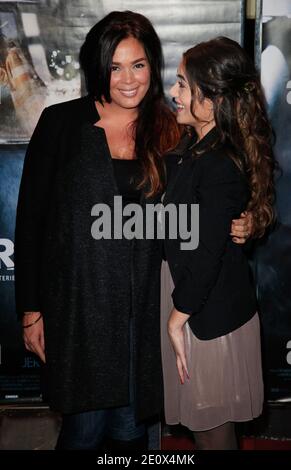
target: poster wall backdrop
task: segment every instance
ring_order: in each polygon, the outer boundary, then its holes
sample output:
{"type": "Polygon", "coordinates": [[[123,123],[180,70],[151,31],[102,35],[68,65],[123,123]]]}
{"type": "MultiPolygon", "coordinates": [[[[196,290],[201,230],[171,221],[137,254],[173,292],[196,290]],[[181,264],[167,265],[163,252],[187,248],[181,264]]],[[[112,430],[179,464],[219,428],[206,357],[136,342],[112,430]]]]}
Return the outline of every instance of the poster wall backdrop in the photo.
{"type": "MultiPolygon", "coordinates": [[[[57,102],[73,99],[85,93],[78,58],[79,50],[90,27],[112,10],[132,10],[146,15],[153,23],[162,40],[165,58],[165,92],[175,80],[176,70],[182,52],[196,43],[220,35],[224,35],[241,42],[244,2],[240,0],[219,0],[207,1],[185,0],[130,0],[126,1],[110,0],[52,0],[6,1],[0,0],[0,269],[0,401],[7,403],[14,401],[41,400],[40,375],[40,367],[36,357],[23,350],[20,327],[16,320],[14,300],[14,235],[15,215],[19,184],[26,147],[36,123],[43,108],[57,102]]],[[[171,296],[169,291],[164,294],[171,296]]],[[[46,262],[53,263],[53,259],[46,262]]],[[[165,284],[165,290],[169,289],[165,284]]]]}
{"type": "Polygon", "coordinates": [[[276,205],[278,222],[276,228],[267,241],[256,249],[256,258],[255,262],[259,301],[263,326],[263,339],[265,367],[265,378],[267,397],[270,401],[287,402],[291,403],[291,298],[290,294],[291,286],[291,186],[291,2],[287,0],[262,0],[258,6],[259,19],[258,26],[259,37],[257,53],[258,63],[261,67],[261,78],[265,91],[269,112],[275,135],[275,144],[274,151],[280,167],[276,183],[277,198],[276,205]]]}

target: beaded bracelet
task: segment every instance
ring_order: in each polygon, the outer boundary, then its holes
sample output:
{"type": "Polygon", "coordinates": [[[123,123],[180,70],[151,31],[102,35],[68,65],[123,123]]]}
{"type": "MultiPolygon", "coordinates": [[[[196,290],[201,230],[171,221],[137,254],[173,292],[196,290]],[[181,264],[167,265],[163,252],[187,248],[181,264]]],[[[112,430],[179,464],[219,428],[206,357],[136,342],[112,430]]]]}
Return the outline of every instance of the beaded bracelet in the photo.
{"type": "Polygon", "coordinates": [[[23,328],[24,329],[25,329],[30,327],[37,323],[42,317],[42,314],[40,314],[38,318],[36,320],[29,324],[21,327],[23,328]]]}

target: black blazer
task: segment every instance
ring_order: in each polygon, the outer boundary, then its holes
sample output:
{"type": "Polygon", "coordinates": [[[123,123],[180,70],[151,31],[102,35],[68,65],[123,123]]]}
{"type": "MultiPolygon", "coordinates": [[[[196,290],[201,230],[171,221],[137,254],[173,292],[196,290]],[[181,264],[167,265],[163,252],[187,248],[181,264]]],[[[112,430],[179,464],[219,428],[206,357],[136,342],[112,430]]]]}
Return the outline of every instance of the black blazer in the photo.
{"type": "Polygon", "coordinates": [[[190,314],[189,325],[198,338],[206,340],[225,335],[246,323],[256,313],[256,300],[248,263],[243,247],[234,243],[230,237],[231,220],[237,218],[246,207],[249,196],[248,183],[244,175],[230,157],[228,145],[215,145],[217,138],[217,131],[214,127],[195,147],[195,157],[189,147],[180,154],[167,155],[168,187],[163,201],[164,205],[170,203],[199,204],[199,244],[197,249],[184,251],[180,249],[181,239],[165,239],[165,252],[175,286],[172,296],[176,310],[190,314]]]}

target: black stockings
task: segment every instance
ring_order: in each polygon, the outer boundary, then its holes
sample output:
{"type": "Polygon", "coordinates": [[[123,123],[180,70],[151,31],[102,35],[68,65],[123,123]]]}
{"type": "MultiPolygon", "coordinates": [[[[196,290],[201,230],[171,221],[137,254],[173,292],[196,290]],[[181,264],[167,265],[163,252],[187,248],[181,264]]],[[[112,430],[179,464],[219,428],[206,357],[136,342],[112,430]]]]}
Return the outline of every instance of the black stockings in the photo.
{"type": "Polygon", "coordinates": [[[197,450],[237,450],[237,439],[236,439],[234,423],[228,421],[227,423],[212,429],[205,431],[194,432],[194,435],[196,447],[197,450]]]}

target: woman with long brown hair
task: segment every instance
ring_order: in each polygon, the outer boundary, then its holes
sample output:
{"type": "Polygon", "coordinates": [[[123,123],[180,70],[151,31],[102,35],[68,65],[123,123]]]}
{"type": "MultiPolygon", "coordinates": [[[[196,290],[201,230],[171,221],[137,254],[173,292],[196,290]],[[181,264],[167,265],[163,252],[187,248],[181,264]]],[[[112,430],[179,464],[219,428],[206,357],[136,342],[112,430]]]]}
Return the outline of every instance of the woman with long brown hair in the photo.
{"type": "Polygon", "coordinates": [[[105,435],[115,440],[115,448],[131,450],[145,447],[145,420],[159,413],[162,401],[162,380],[160,354],[160,276],[161,250],[158,241],[144,238],[128,239],[120,226],[116,238],[110,222],[103,224],[112,237],[95,235],[96,206],[106,205],[114,219],[122,220],[123,207],[130,203],[139,204],[145,214],[147,205],[158,201],[163,187],[163,154],[177,144],[180,134],[174,115],[166,105],[161,79],[162,51],[159,39],[150,21],[142,15],[128,11],[110,13],[90,30],[81,49],[80,60],[85,76],[88,95],[76,100],[51,106],[43,112],[29,145],[25,161],[19,197],[16,231],[16,297],[19,314],[23,317],[24,339],[26,347],[37,354],[44,361],[47,378],[46,398],[52,408],[64,414],[57,449],[97,449],[105,435]],[[123,204],[115,214],[115,198],[121,196],[123,204]]]}
{"type": "Polygon", "coordinates": [[[263,385],[261,365],[260,332],[255,293],[244,248],[234,244],[228,232],[231,222],[245,206],[252,211],[256,236],[261,237],[273,221],[274,186],[273,182],[274,162],[272,151],[272,134],[265,109],[264,98],[258,75],[251,60],[236,42],[223,37],[196,45],[184,54],[177,73],[177,81],[170,92],[176,103],[178,123],[188,126],[188,133],[171,158],[176,155],[176,162],[172,167],[163,204],[175,203],[199,204],[199,244],[196,250],[180,251],[179,240],[165,240],[165,251],[174,283],[173,306],[168,322],[164,321],[163,332],[163,362],[165,386],[165,411],[167,424],[181,423],[193,431],[198,449],[236,449],[234,422],[250,420],[261,414],[263,403],[263,385]],[[167,328],[171,343],[167,339],[167,328]]]}
{"type": "Polygon", "coordinates": [[[156,240],[127,240],[123,234],[117,239],[97,239],[92,236],[93,208],[97,203],[106,204],[114,211],[114,196],[122,196],[124,206],[128,203],[139,203],[143,210],[159,196],[162,186],[162,155],[177,143],[180,135],[175,117],[166,104],[161,80],[162,52],[160,41],[150,21],[142,15],[131,12],[112,12],[100,21],[89,32],[79,54],[85,77],[88,96],[52,106],[44,110],[28,147],[20,190],[16,230],[16,297],[19,314],[23,316],[24,339],[27,348],[38,354],[45,363],[47,379],[46,398],[52,408],[64,414],[57,449],[97,449],[105,434],[128,449],[145,447],[145,419],[160,412],[162,396],[159,320],[159,285],[161,254],[156,240]]]}

